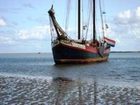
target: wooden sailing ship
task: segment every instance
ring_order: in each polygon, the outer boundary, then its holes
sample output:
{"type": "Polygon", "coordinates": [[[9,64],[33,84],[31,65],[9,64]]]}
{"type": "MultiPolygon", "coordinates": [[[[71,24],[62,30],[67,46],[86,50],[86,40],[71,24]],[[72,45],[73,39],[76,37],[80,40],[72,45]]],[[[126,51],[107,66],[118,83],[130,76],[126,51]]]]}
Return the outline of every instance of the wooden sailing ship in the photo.
{"type": "MultiPolygon", "coordinates": [[[[53,34],[54,30],[57,36],[56,37],[56,38],[51,40],[52,46],[52,51],[54,60],[56,64],[71,63],[85,63],[96,62],[107,61],[110,52],[110,48],[115,46],[115,41],[106,37],[107,36],[103,36],[102,40],[97,40],[96,29],[96,0],[92,0],[92,8],[93,14],[92,19],[93,17],[92,23],[93,21],[92,29],[93,27],[92,37],[93,35],[92,39],[89,40],[81,39],[81,4],[81,0],[78,0],[78,30],[77,37],[78,35],[78,40],[69,38],[70,34],[69,36],[60,26],[57,21],[55,17],[55,13],[52,5],[51,9],[48,12],[49,14],[51,26],[51,31],[53,36],[53,34]]],[[[103,25],[103,33],[104,31],[105,27],[103,25]]],[[[103,18],[102,20],[102,26],[103,24],[103,18]]],[[[102,17],[102,12],[101,15],[102,17]]]]}

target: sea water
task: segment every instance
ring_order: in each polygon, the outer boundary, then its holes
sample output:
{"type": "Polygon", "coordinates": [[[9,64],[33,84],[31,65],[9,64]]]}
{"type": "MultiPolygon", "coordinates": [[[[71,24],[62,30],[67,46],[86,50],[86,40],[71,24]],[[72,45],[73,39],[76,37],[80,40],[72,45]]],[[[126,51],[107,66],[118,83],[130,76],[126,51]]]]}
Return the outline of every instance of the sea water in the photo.
{"type": "Polygon", "coordinates": [[[80,104],[89,105],[93,104],[98,105],[113,105],[111,104],[120,105],[139,105],[140,103],[140,53],[111,53],[108,62],[85,64],[55,65],[53,59],[52,54],[48,53],[34,54],[36,53],[21,54],[17,54],[0,54],[0,105],[31,105],[31,104],[36,105],[82,105],[80,104]]]}

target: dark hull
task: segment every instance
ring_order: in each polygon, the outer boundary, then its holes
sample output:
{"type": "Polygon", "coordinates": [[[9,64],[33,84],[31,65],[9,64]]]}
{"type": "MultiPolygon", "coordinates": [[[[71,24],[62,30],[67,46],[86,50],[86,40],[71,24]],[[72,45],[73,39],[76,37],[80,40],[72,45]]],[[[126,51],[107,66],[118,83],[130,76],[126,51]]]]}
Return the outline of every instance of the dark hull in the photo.
{"type": "MultiPolygon", "coordinates": [[[[59,44],[55,46],[52,48],[54,60],[56,64],[72,63],[85,63],[98,62],[107,61],[109,54],[109,52],[101,54],[99,54],[97,50],[95,52],[95,49],[92,53],[92,51],[89,51],[85,49],[84,50],[79,48],[66,45],[59,43],[59,44]]],[[[110,49],[109,50],[110,52],[110,49]]]]}

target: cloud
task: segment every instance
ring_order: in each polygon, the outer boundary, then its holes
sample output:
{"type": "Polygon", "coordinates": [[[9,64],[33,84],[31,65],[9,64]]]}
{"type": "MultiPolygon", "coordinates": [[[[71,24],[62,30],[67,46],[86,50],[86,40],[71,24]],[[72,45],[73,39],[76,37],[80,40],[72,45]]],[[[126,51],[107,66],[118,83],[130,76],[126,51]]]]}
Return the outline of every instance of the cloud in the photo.
{"type": "Polygon", "coordinates": [[[139,30],[140,26],[140,7],[138,7],[134,10],[127,10],[119,13],[117,17],[114,17],[116,18],[112,21],[114,21],[113,27],[114,29],[112,30],[116,32],[115,33],[119,34],[123,34],[127,37],[134,38],[140,38],[140,28],[139,30]]]}
{"type": "Polygon", "coordinates": [[[127,10],[123,11],[118,14],[117,15],[110,24],[112,26],[109,29],[109,33],[112,37],[112,38],[116,40],[116,48],[115,46],[114,50],[133,50],[131,51],[136,50],[140,50],[140,47],[135,47],[140,44],[140,28],[139,30],[140,26],[140,7],[136,7],[138,8],[131,10],[127,10]]]}
{"type": "Polygon", "coordinates": [[[10,44],[10,45],[15,43],[15,42],[12,38],[8,37],[0,36],[0,44],[10,44]]]}
{"type": "Polygon", "coordinates": [[[29,3],[25,3],[24,5],[23,3],[23,6],[29,8],[34,9],[35,7],[29,3]]]}
{"type": "Polygon", "coordinates": [[[0,27],[6,26],[7,25],[5,20],[2,18],[0,18],[0,27]]]}
{"type": "Polygon", "coordinates": [[[134,10],[127,10],[119,13],[117,17],[115,18],[116,20],[119,24],[124,24],[122,25],[127,24],[134,24],[139,23],[140,25],[140,7],[138,7],[134,10]]]}
{"type": "Polygon", "coordinates": [[[37,26],[33,28],[29,29],[23,29],[18,31],[19,39],[26,40],[42,40],[46,38],[48,34],[50,34],[49,26],[47,25],[43,25],[45,26],[37,26]]]}
{"type": "Polygon", "coordinates": [[[127,19],[131,18],[131,14],[132,15],[130,10],[126,10],[128,11],[124,11],[120,13],[119,13],[118,17],[122,19],[127,19]]]}
{"type": "Polygon", "coordinates": [[[138,7],[136,11],[136,16],[140,18],[140,7],[138,7]]]}
{"type": "Polygon", "coordinates": [[[19,11],[23,10],[19,7],[15,8],[16,7],[10,8],[11,7],[7,8],[9,7],[3,8],[0,7],[0,13],[5,13],[16,14],[21,12],[19,11]]]}

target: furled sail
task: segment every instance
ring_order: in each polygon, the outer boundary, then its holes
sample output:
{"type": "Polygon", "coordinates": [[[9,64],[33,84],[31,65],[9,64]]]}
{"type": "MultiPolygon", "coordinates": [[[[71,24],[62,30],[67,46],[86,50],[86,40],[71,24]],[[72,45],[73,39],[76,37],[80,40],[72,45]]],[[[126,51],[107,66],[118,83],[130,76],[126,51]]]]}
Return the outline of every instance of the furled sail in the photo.
{"type": "Polygon", "coordinates": [[[64,31],[60,26],[56,20],[55,15],[54,9],[53,8],[53,4],[51,8],[48,12],[50,17],[52,21],[55,28],[57,34],[59,38],[67,38],[67,35],[64,31]]]}

